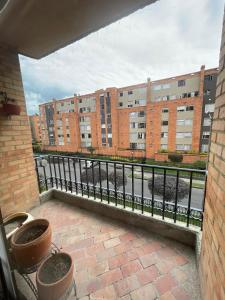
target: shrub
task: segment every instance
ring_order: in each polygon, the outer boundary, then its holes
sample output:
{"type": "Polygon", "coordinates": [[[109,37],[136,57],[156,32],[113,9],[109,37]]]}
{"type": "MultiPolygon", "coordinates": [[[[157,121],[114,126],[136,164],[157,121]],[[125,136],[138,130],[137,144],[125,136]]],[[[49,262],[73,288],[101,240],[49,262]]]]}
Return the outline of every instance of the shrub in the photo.
{"type": "Polygon", "coordinates": [[[81,174],[81,179],[83,183],[89,183],[95,185],[99,182],[100,182],[100,178],[101,178],[101,181],[104,181],[106,178],[106,172],[103,168],[99,174],[99,168],[93,168],[93,172],[92,173],[92,168],[88,168],[90,169],[84,170],[81,174]],[[101,173],[101,177],[100,177],[100,173],[101,173]]]}
{"type": "Polygon", "coordinates": [[[183,161],[183,155],[181,154],[176,153],[172,153],[168,155],[168,159],[172,162],[177,162],[178,163],[183,161]]]}
{"type": "Polygon", "coordinates": [[[89,146],[87,149],[91,154],[92,156],[95,150],[96,150],[93,146],[89,146]]]}
{"type": "Polygon", "coordinates": [[[193,163],[194,168],[204,170],[206,169],[206,161],[203,161],[199,160],[193,163]]]}
{"type": "Polygon", "coordinates": [[[41,151],[41,146],[38,144],[33,144],[32,148],[33,146],[33,152],[36,153],[40,153],[41,151]]]}
{"type": "Polygon", "coordinates": [[[159,149],[158,153],[168,153],[168,150],[164,149],[159,149]]]}
{"type": "MultiPolygon", "coordinates": [[[[165,191],[165,200],[168,201],[175,201],[176,189],[176,178],[171,176],[167,176],[166,178],[165,191]]],[[[164,177],[162,176],[158,176],[154,178],[154,192],[156,195],[163,196],[164,188],[164,177]]],[[[178,201],[182,199],[188,194],[189,190],[189,184],[187,184],[184,180],[180,179],[179,178],[178,187],[178,192],[177,197],[178,201]]],[[[150,193],[152,190],[152,179],[151,177],[148,181],[148,186],[150,193]]]]}
{"type": "MultiPolygon", "coordinates": [[[[120,171],[116,171],[116,178],[114,172],[114,171],[110,173],[108,177],[109,182],[111,182],[111,183],[114,187],[115,190],[115,185],[117,190],[123,185],[123,173],[120,171]]],[[[127,178],[125,174],[124,175],[124,185],[128,184],[127,183],[127,178]]]]}

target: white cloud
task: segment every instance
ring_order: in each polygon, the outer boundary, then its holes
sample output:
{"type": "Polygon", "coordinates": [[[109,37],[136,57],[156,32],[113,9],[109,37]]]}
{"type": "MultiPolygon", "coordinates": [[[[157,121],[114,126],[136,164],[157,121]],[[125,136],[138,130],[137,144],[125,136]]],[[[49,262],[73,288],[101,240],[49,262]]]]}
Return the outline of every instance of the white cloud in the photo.
{"type": "Polygon", "coordinates": [[[207,68],[216,67],[218,63],[220,40],[222,26],[223,0],[208,0],[191,0],[187,1],[173,0],[161,0],[113,24],[94,33],[83,39],[40,60],[35,60],[23,57],[20,58],[28,108],[28,112],[34,112],[37,103],[44,102],[52,98],[59,98],[76,93],[86,93],[110,86],[123,86],[146,81],[147,76],[153,80],[161,78],[199,70],[201,65],[205,64],[207,68]]]}

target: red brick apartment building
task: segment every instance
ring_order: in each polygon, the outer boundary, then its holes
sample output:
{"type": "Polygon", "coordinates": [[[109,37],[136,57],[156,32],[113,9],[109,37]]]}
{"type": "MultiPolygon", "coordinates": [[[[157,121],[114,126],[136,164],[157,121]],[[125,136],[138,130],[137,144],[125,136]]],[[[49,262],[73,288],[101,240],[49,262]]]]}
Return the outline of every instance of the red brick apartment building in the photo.
{"type": "MultiPolygon", "coordinates": [[[[153,158],[164,160],[168,156],[160,152],[182,151],[190,153],[185,157],[186,161],[194,160],[191,153],[207,152],[210,137],[211,123],[214,108],[216,81],[218,68],[206,70],[203,65],[200,71],[170,78],[154,81],[148,80],[144,83],[121,88],[107,88],[103,90],[99,90],[94,93],[60,100],[56,100],[40,105],[40,119],[43,149],[50,150],[86,153],[89,146],[95,147],[95,154],[141,157],[153,158]]],[[[196,154],[194,159],[200,159],[196,154]]]]}
{"type": "Polygon", "coordinates": [[[32,137],[32,142],[35,142],[40,143],[41,141],[41,134],[40,119],[38,115],[33,115],[29,116],[29,121],[31,129],[32,137]]]}

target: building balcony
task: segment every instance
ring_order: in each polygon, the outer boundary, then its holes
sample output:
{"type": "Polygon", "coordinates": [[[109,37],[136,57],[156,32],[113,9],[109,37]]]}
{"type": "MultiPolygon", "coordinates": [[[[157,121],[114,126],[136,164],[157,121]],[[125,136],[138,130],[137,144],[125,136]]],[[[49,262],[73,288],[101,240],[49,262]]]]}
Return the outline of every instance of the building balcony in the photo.
{"type": "MultiPolygon", "coordinates": [[[[79,203],[75,200],[66,196],[74,197],[64,192],[55,189],[42,194],[41,198],[42,204],[30,211],[34,217],[49,219],[53,232],[53,241],[61,250],[69,253],[73,257],[75,269],[74,276],[76,287],[76,298],[72,290],[69,299],[80,299],[84,300],[93,299],[139,299],[179,299],[200,299],[198,276],[196,265],[196,257],[194,249],[179,242],[145,230],[140,224],[131,225],[124,220],[122,221],[118,219],[113,208],[107,205],[107,210],[112,217],[103,216],[104,211],[99,209],[99,213],[92,209],[92,203],[86,203],[84,208],[79,207],[79,203]]],[[[22,280],[17,276],[18,286],[29,300],[34,299],[33,295],[22,280]]],[[[83,201],[92,201],[84,198],[83,201]]]]}
{"type": "MultiPolygon", "coordinates": [[[[192,197],[196,175],[200,177],[205,175],[204,171],[190,170],[185,172],[191,174],[184,179],[190,181],[188,195],[181,204],[178,200],[179,188],[175,193],[175,202],[167,201],[165,192],[162,197],[155,195],[153,185],[151,194],[147,193],[145,176],[150,174],[146,171],[148,167],[140,165],[94,160],[90,164],[88,159],[82,158],[55,156],[48,156],[48,163],[36,159],[36,169],[38,173],[39,185],[41,193],[40,198],[41,204],[30,211],[34,217],[49,219],[53,232],[53,242],[63,251],[70,253],[74,260],[74,275],[76,286],[76,297],[71,292],[70,299],[80,299],[84,300],[93,299],[180,299],[200,299],[198,275],[196,264],[198,260],[198,243],[201,230],[202,214],[202,206],[197,207],[196,198],[192,197]],[[123,183],[118,187],[112,187],[110,176],[112,172],[119,177],[121,173],[124,174],[123,183]],[[94,180],[88,176],[89,172],[95,176],[94,180]],[[100,172],[101,180],[96,179],[100,172]],[[89,179],[85,182],[84,174],[89,179]],[[101,176],[105,169],[105,177],[101,176]],[[138,168],[142,171],[138,175],[138,168]]],[[[151,166],[151,175],[155,180],[160,173],[167,178],[170,169],[160,171],[157,166],[151,166]]],[[[17,282],[20,289],[27,292],[26,298],[31,299],[31,295],[17,275],[17,282]]],[[[176,170],[176,180],[185,174],[180,170],[176,170]]],[[[199,202],[203,201],[200,196],[199,202]]]]}

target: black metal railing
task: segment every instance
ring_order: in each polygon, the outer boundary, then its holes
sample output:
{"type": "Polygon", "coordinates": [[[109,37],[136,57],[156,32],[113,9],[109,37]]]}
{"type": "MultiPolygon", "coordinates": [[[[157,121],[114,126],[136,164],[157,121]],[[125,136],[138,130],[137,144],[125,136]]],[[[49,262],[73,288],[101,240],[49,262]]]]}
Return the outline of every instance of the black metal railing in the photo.
{"type": "Polygon", "coordinates": [[[154,165],[131,163],[126,163],[118,161],[114,161],[53,155],[49,155],[44,158],[36,157],[35,159],[39,188],[40,192],[47,190],[52,187],[87,197],[115,204],[115,206],[120,205],[124,208],[128,207],[133,210],[139,210],[142,214],[149,213],[153,216],[161,216],[162,219],[168,218],[173,219],[174,224],[178,221],[185,222],[188,228],[190,224],[202,227],[204,204],[206,175],[206,171],[193,169],[169,167],[154,165]]]}

